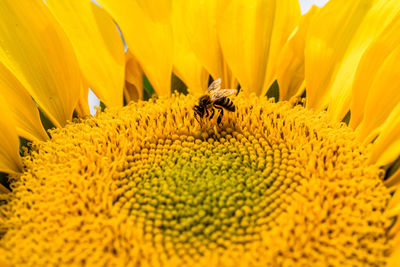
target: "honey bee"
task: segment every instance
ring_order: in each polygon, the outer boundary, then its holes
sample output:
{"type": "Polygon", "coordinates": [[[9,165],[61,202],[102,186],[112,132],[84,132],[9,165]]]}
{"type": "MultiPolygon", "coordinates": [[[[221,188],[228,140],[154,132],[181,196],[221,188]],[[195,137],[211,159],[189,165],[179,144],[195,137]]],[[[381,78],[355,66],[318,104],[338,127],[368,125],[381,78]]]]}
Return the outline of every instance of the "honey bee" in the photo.
{"type": "Polygon", "coordinates": [[[235,112],[235,106],[233,102],[227,97],[237,93],[237,89],[221,89],[221,79],[219,78],[211,83],[207,90],[205,95],[201,96],[199,99],[199,104],[193,107],[195,119],[200,122],[197,115],[201,118],[205,117],[206,118],[212,119],[215,113],[215,109],[220,110],[217,120],[217,124],[220,124],[224,113],[224,109],[231,112],[235,112]]]}

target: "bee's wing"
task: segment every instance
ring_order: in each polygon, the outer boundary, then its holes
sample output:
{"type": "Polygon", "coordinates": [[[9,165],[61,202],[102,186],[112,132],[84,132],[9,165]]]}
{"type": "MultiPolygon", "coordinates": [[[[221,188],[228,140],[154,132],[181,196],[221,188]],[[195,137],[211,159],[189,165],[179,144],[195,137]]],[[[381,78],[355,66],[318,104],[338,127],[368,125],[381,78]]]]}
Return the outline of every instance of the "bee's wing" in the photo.
{"type": "Polygon", "coordinates": [[[217,78],[219,79],[214,80],[210,85],[207,90],[206,93],[210,93],[214,91],[215,92],[220,90],[221,86],[221,78],[217,78]]]}
{"type": "Polygon", "coordinates": [[[237,90],[235,89],[221,89],[216,92],[212,93],[210,93],[211,97],[211,101],[215,101],[221,98],[230,96],[237,93],[237,90]]]}
{"type": "Polygon", "coordinates": [[[227,97],[233,95],[237,93],[237,89],[220,89],[218,92],[218,93],[227,97]]]}
{"type": "Polygon", "coordinates": [[[217,93],[211,94],[211,101],[213,102],[224,97],[224,95],[220,94],[216,92],[217,93]]]}

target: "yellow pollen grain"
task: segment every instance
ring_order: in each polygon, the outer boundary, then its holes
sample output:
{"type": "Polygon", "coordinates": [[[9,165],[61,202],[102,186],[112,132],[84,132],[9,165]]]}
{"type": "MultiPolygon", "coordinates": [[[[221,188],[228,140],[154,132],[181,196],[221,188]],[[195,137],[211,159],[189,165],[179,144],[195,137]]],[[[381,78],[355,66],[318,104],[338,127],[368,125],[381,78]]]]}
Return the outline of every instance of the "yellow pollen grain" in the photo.
{"type": "Polygon", "coordinates": [[[13,190],[6,205],[1,206],[2,222],[7,232],[0,241],[1,254],[11,265],[26,266],[64,265],[123,266],[313,266],[384,265],[390,245],[387,234],[391,221],[383,215],[390,195],[382,182],[382,172],[376,167],[367,165],[367,149],[356,142],[354,133],[343,124],[329,122],[323,113],[316,114],[285,102],[273,103],[264,98],[239,96],[233,100],[238,110],[234,113],[226,112],[219,127],[215,121],[204,121],[201,126],[194,118],[192,108],[197,100],[191,96],[175,95],[171,97],[130,104],[123,108],[110,109],[92,118],[74,122],[61,129],[53,130],[51,141],[34,143],[24,159],[25,171],[21,177],[14,177],[11,186],[13,190]]]}

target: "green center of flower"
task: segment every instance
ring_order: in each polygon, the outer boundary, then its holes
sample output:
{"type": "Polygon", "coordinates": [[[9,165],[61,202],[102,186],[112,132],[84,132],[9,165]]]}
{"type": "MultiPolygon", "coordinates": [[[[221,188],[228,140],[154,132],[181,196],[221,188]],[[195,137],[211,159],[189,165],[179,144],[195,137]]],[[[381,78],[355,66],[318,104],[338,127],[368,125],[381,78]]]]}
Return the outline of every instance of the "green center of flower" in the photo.
{"type": "Polygon", "coordinates": [[[13,193],[8,204],[2,207],[7,233],[0,242],[7,260],[16,265],[40,266],[53,264],[86,265],[144,265],[183,266],[196,264],[200,266],[275,265],[384,265],[390,246],[387,231],[392,222],[383,214],[391,194],[382,184],[382,172],[376,167],[367,165],[367,149],[358,143],[353,132],[344,125],[330,123],[325,116],[285,103],[272,103],[263,98],[239,96],[233,100],[237,106],[237,112],[226,112],[219,127],[215,121],[204,120],[202,126],[194,119],[192,108],[197,100],[190,96],[174,96],[170,98],[132,104],[122,109],[112,109],[93,118],[70,124],[66,128],[54,130],[51,141],[33,144],[32,150],[24,159],[25,173],[12,182],[13,193]]]}
{"type": "Polygon", "coordinates": [[[118,184],[120,193],[115,201],[115,205],[119,205],[143,227],[147,240],[167,244],[179,254],[184,254],[189,250],[195,256],[211,247],[229,247],[233,244],[244,244],[261,239],[261,234],[271,228],[275,217],[282,213],[282,205],[285,201],[286,195],[292,193],[300,178],[294,179],[294,171],[287,170],[294,158],[284,146],[271,146],[265,138],[250,136],[246,137],[229,129],[221,132],[220,136],[211,135],[203,140],[192,136],[176,135],[169,139],[159,139],[127,160],[129,165],[118,184]]]}

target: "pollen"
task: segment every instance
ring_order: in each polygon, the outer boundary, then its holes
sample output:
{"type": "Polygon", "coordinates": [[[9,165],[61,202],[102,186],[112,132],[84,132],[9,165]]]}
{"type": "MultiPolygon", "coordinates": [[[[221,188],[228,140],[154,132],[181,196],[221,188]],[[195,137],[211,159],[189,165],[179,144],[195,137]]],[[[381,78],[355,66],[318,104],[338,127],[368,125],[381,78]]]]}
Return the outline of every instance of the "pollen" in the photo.
{"type": "Polygon", "coordinates": [[[11,181],[12,192],[6,204],[1,206],[1,219],[6,231],[0,242],[1,255],[12,265],[25,266],[68,265],[123,266],[343,266],[384,265],[391,244],[386,233],[392,222],[383,213],[391,195],[382,182],[383,171],[367,164],[368,149],[357,142],[353,131],[343,124],[330,122],[323,113],[316,113],[286,102],[273,103],[265,98],[240,95],[232,99],[237,107],[236,112],[225,112],[220,124],[204,118],[201,124],[195,120],[192,108],[197,102],[193,96],[174,95],[168,98],[153,99],[147,102],[133,103],[123,108],[109,109],[93,118],[74,121],[64,128],[53,130],[51,141],[34,143],[24,158],[25,173],[11,181]]]}

